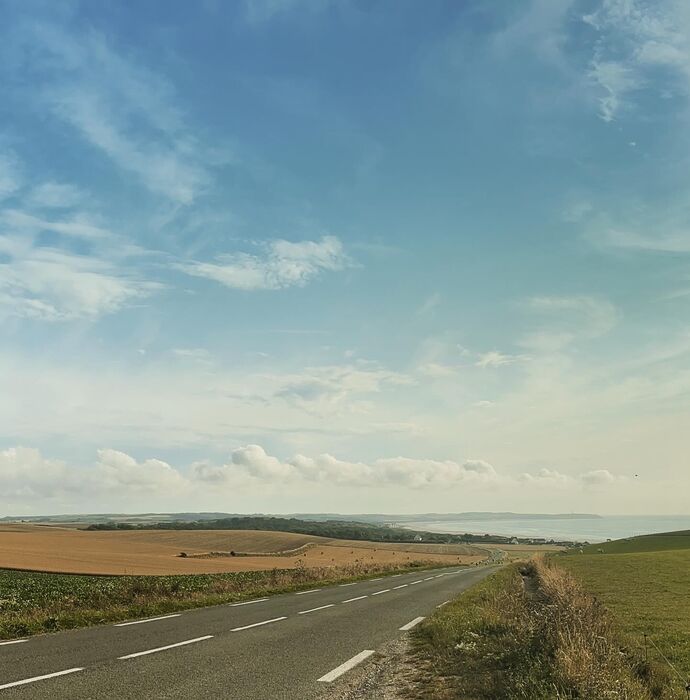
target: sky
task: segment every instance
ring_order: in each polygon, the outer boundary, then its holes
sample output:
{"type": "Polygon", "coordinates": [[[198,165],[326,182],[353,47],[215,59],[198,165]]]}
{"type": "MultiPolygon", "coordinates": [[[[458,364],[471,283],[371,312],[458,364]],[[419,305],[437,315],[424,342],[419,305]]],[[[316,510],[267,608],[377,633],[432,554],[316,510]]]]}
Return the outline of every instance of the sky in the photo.
{"type": "Polygon", "coordinates": [[[451,512],[484,511],[690,514],[690,196],[690,5],[684,0],[427,0],[275,0],[118,2],[0,0],[0,516],[54,513],[218,510],[228,512],[451,512]]]}

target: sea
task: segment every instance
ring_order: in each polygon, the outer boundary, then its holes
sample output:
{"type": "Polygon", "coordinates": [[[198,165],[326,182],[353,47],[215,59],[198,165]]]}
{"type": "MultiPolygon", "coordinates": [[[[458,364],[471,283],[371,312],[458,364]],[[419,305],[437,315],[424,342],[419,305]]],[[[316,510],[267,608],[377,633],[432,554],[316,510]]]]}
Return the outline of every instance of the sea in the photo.
{"type": "Polygon", "coordinates": [[[564,541],[585,541],[593,543],[639,535],[690,529],[690,515],[671,515],[667,516],[603,516],[592,518],[552,519],[547,517],[536,519],[495,519],[444,521],[418,521],[405,523],[405,527],[434,532],[456,534],[460,533],[485,534],[552,539],[564,541]]]}

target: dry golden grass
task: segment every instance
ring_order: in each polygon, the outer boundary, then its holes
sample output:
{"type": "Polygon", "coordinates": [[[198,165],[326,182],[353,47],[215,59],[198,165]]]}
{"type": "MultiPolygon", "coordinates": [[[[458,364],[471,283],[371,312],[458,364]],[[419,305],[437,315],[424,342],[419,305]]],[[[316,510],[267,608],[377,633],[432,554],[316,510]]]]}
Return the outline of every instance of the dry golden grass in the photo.
{"type": "Polygon", "coordinates": [[[294,533],[226,530],[214,531],[88,531],[19,525],[5,526],[0,530],[0,568],[62,573],[154,575],[216,573],[302,567],[329,567],[353,564],[391,564],[402,565],[415,561],[471,564],[484,558],[484,553],[465,548],[462,554],[443,552],[443,544],[440,551],[429,551],[430,545],[425,545],[424,550],[406,549],[407,545],[341,541],[294,533]],[[291,556],[253,556],[210,558],[179,557],[179,553],[196,554],[214,551],[268,553],[294,549],[310,542],[314,545],[291,556]]]}
{"type": "Polygon", "coordinates": [[[654,668],[622,645],[609,614],[595,598],[584,591],[570,574],[537,559],[521,567],[528,575],[522,581],[517,564],[510,565],[471,589],[429,618],[414,634],[419,672],[411,696],[420,700],[556,700],[670,700],[674,697],[668,676],[654,668]]]}

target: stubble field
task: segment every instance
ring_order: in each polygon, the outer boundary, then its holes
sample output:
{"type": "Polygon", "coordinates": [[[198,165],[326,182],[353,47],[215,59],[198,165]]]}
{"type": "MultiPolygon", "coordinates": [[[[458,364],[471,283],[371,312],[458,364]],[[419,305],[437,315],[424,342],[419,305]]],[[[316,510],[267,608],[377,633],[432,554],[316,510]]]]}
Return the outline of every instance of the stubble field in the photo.
{"type": "Polygon", "coordinates": [[[311,567],[339,567],[354,564],[381,564],[404,565],[418,561],[453,564],[472,564],[486,558],[486,551],[463,545],[425,545],[377,543],[337,540],[285,532],[241,531],[91,531],[30,525],[5,525],[0,528],[0,568],[65,573],[116,575],[154,575],[199,574],[311,567]],[[247,556],[198,558],[206,552],[262,553],[262,556],[247,556]],[[179,557],[183,551],[189,556],[179,557]],[[304,547],[295,553],[289,551],[304,547]]]}

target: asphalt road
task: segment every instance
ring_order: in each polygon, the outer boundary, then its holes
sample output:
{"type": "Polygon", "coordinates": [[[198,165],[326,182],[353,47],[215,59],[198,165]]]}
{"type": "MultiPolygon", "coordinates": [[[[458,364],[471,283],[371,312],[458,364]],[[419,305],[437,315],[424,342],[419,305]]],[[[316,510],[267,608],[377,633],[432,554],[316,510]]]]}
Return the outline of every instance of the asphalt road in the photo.
{"type": "Polygon", "coordinates": [[[252,602],[189,610],[173,616],[126,624],[104,626],[33,637],[21,642],[0,643],[0,698],[49,699],[131,699],[208,698],[252,700],[308,700],[321,697],[359,663],[367,664],[367,658],[383,644],[404,633],[437,608],[496,569],[489,567],[468,569],[449,568],[392,576],[298,593],[278,595],[252,602]]]}

